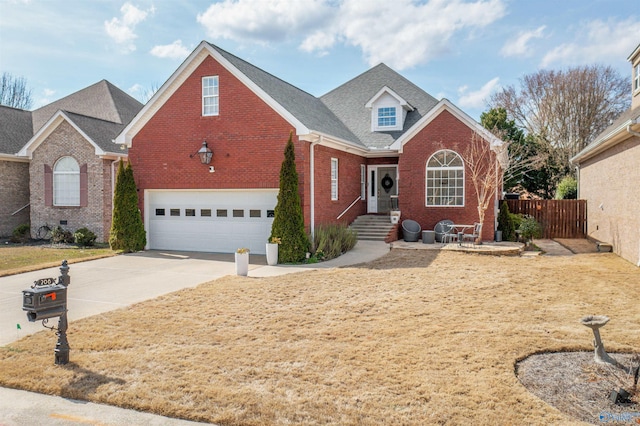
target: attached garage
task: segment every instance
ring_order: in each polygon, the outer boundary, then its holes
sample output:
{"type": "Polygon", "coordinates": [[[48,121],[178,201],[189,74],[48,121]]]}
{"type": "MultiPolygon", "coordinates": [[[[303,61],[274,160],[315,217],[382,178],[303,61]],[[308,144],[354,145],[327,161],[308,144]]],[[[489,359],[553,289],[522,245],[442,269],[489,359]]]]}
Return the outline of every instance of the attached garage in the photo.
{"type": "Polygon", "coordinates": [[[257,190],[145,190],[145,224],[149,249],[230,253],[235,252],[237,248],[248,247],[252,253],[265,254],[265,245],[270,235],[277,198],[278,190],[257,190]]]}

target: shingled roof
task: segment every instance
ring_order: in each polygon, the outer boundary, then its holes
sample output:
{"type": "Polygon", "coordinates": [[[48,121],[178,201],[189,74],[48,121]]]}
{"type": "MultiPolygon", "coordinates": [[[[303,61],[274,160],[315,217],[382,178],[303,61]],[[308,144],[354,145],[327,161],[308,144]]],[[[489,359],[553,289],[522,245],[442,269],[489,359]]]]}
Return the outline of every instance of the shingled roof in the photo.
{"type": "Polygon", "coordinates": [[[8,154],[12,155],[16,154],[29,139],[33,136],[31,112],[10,107],[0,105],[0,154],[8,154]]]}
{"type": "Polygon", "coordinates": [[[142,107],[141,103],[106,80],[101,81],[33,111],[33,131],[34,135],[58,110],[65,111],[119,124],[127,124],[137,113],[142,107]]]}
{"type": "Polygon", "coordinates": [[[210,43],[208,44],[218,52],[235,67],[252,81],[277,102],[311,130],[316,131],[340,138],[355,145],[362,146],[361,142],[320,99],[284,81],[261,69],[210,43]]]}
{"type": "Polygon", "coordinates": [[[66,116],[79,128],[98,146],[105,152],[121,152],[125,153],[124,146],[115,144],[113,140],[124,128],[126,123],[122,124],[115,123],[66,111],[65,112],[66,116]]]}
{"type": "Polygon", "coordinates": [[[381,63],[321,97],[321,101],[338,117],[357,138],[361,143],[371,148],[387,148],[397,139],[415,124],[430,110],[437,104],[438,100],[387,66],[381,63]],[[385,86],[391,89],[411,105],[414,109],[408,112],[402,131],[376,132],[371,132],[371,111],[364,105],[385,86]]]}

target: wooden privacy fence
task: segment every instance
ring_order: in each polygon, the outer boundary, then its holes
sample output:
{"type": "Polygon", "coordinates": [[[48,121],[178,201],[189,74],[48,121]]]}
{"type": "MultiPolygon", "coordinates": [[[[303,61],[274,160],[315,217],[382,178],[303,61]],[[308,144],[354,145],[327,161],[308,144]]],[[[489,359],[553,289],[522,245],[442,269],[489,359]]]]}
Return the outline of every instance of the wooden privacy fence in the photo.
{"type": "Polygon", "coordinates": [[[509,200],[505,200],[511,213],[516,213],[529,215],[535,218],[537,222],[541,224],[543,228],[543,234],[542,238],[586,238],[587,232],[587,205],[586,200],[509,200]]]}

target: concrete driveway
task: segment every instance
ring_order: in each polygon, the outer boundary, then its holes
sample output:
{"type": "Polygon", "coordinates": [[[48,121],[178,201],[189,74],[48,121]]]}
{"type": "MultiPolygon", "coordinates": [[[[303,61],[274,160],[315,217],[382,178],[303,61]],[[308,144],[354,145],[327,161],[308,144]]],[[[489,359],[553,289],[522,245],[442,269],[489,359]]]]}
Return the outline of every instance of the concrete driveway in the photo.
{"type": "MultiPolygon", "coordinates": [[[[68,315],[71,331],[75,320],[120,308],[185,288],[193,287],[226,275],[235,274],[234,255],[184,252],[148,251],[139,253],[123,255],[69,265],[68,315]]],[[[0,388],[0,426],[45,424],[66,426],[83,424],[102,425],[192,425],[196,423],[163,417],[120,408],[22,391],[0,388]]],[[[60,274],[59,267],[0,278],[0,346],[4,346],[27,335],[43,330],[41,322],[29,323],[22,308],[22,290],[29,288],[35,280],[42,278],[57,278],[60,274]]],[[[275,276],[312,269],[346,266],[370,261],[380,257],[389,251],[389,244],[361,241],[353,250],[334,260],[313,265],[293,266],[268,266],[264,256],[250,255],[249,277],[275,276]]],[[[51,330],[51,363],[56,340],[55,334],[51,330]]],[[[57,318],[49,321],[51,325],[57,325],[57,318]]],[[[73,359],[73,340],[69,358],[73,359]]]]}

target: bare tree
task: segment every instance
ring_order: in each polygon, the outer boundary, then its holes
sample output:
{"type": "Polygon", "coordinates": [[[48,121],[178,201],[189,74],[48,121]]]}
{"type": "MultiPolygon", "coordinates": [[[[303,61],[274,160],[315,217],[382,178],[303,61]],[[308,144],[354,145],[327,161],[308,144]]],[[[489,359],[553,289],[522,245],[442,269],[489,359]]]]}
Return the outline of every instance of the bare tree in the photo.
{"type": "Polygon", "coordinates": [[[520,79],[520,88],[508,86],[493,95],[490,100],[490,106],[494,108],[503,107],[519,127],[551,145],[559,163],[565,166],[562,176],[570,172],[569,159],[586,146],[614,120],[618,115],[629,107],[629,82],[611,67],[600,65],[571,67],[565,71],[543,70],[527,75],[520,79]]]}
{"type": "Polygon", "coordinates": [[[3,72],[0,78],[0,105],[27,110],[31,108],[32,104],[31,90],[27,86],[27,80],[23,77],[15,77],[11,74],[7,72],[3,72]]]}
{"type": "MultiPolygon", "coordinates": [[[[478,222],[484,224],[486,210],[490,207],[494,197],[501,184],[502,173],[499,160],[500,154],[504,157],[502,146],[496,146],[497,152],[491,149],[489,142],[476,132],[474,132],[469,143],[462,153],[463,160],[465,161],[466,169],[471,180],[475,191],[477,200],[478,222]]],[[[478,238],[481,242],[481,231],[478,238]]]]}

